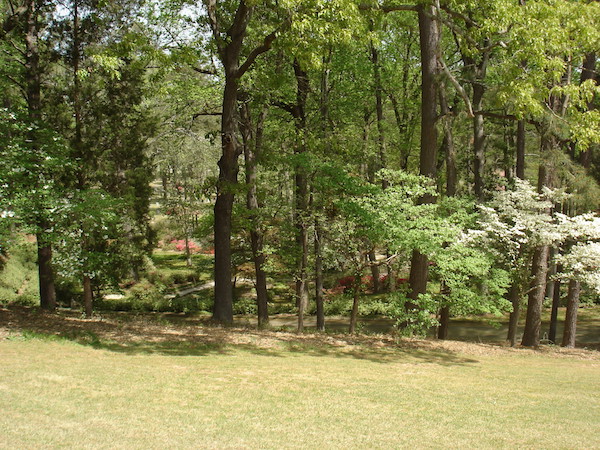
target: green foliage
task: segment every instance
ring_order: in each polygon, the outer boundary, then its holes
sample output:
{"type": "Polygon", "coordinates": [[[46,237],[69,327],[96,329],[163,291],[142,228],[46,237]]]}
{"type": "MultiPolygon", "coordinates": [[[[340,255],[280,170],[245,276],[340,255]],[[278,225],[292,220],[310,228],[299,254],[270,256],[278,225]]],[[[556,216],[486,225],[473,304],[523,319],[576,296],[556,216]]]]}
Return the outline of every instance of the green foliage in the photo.
{"type": "Polygon", "coordinates": [[[415,300],[410,300],[402,293],[391,294],[389,315],[396,320],[396,324],[401,334],[407,336],[425,336],[431,327],[439,325],[435,315],[439,308],[439,302],[431,293],[422,294],[415,300]],[[413,305],[407,309],[407,304],[413,305]]]}
{"type": "Polygon", "coordinates": [[[258,311],[256,301],[254,298],[244,297],[235,300],[233,304],[233,313],[241,315],[256,315],[258,311]]]}
{"type": "Polygon", "coordinates": [[[34,243],[28,242],[22,237],[18,237],[8,251],[6,257],[5,267],[0,269],[0,304],[7,304],[12,303],[17,304],[32,305],[36,303],[38,292],[38,283],[36,261],[37,260],[36,247],[34,243]]]}
{"type": "Polygon", "coordinates": [[[0,147],[0,158],[5,169],[0,172],[0,194],[3,200],[0,222],[0,229],[6,230],[10,223],[19,224],[33,234],[41,234],[49,243],[57,238],[52,225],[55,219],[54,213],[60,205],[63,194],[62,180],[72,174],[73,163],[68,157],[67,148],[63,139],[45,124],[32,123],[26,115],[3,108],[0,112],[0,133],[3,137],[0,147]]]}

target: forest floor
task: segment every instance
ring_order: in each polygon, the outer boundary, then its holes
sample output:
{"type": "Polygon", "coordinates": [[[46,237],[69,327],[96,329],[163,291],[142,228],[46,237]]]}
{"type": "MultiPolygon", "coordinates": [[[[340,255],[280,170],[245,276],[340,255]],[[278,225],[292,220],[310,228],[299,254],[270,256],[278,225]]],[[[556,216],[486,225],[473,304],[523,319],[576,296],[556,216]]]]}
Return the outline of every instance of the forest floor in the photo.
{"type": "Polygon", "coordinates": [[[0,448],[405,448],[599,448],[600,439],[600,351],[543,346],[536,350],[490,344],[398,338],[391,335],[299,334],[285,331],[260,331],[250,327],[225,328],[201,323],[199,319],[153,314],[114,313],[88,319],[68,310],[50,315],[31,308],[11,307],[0,310],[0,448]]]}
{"type": "MultiPolygon", "coordinates": [[[[166,342],[167,347],[183,345],[242,345],[251,342],[269,347],[282,342],[295,342],[329,346],[332,342],[343,343],[343,347],[352,346],[382,348],[387,346],[417,348],[423,350],[455,350],[468,353],[475,350],[477,354],[487,351],[525,352],[525,349],[509,348],[502,339],[477,343],[451,339],[444,341],[429,339],[400,338],[391,333],[377,333],[369,328],[369,321],[375,322],[371,329],[386,328],[389,320],[382,318],[361,318],[368,333],[352,335],[339,331],[342,327],[347,328],[348,317],[328,318],[328,325],[333,328],[327,333],[308,332],[304,334],[298,334],[290,330],[295,326],[296,316],[287,314],[271,317],[271,330],[256,330],[253,318],[237,316],[233,327],[223,327],[210,324],[207,316],[172,313],[103,312],[90,319],[85,319],[80,312],[61,308],[55,314],[47,313],[37,308],[14,305],[8,307],[0,307],[0,340],[22,335],[47,336],[114,350],[121,348],[124,352],[149,352],[166,342]]],[[[600,344],[594,342],[581,349],[565,349],[551,345],[542,345],[536,352],[564,355],[591,355],[600,357],[600,344]]],[[[583,322],[586,328],[594,329],[596,336],[600,341],[598,321],[583,322]]],[[[465,323],[477,328],[475,321],[460,320],[453,324],[458,329],[465,323]]],[[[495,329],[484,321],[479,326],[495,329]]],[[[306,317],[308,323],[315,318],[306,317]]]]}

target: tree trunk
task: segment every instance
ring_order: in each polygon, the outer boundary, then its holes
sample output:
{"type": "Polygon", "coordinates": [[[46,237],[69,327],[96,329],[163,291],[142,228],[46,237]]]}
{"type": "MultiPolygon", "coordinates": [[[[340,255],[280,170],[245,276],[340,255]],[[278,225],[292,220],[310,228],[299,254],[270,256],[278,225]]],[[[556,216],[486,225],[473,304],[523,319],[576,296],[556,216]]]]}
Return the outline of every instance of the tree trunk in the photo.
{"type": "MultiPolygon", "coordinates": [[[[378,152],[379,160],[378,169],[382,169],[386,168],[387,164],[385,146],[385,135],[383,125],[384,121],[383,110],[383,92],[381,80],[379,57],[378,51],[372,43],[371,45],[371,60],[373,65],[374,81],[374,87],[376,103],[376,115],[378,135],[378,152]]],[[[382,188],[386,189],[388,184],[384,176],[382,179],[382,188]]]]}
{"type": "Polygon", "coordinates": [[[456,156],[456,150],[454,145],[452,125],[453,119],[447,101],[444,89],[440,89],[440,106],[443,123],[444,136],[441,147],[443,153],[445,158],[446,168],[446,196],[451,197],[456,196],[457,179],[456,156]]]}
{"type": "Polygon", "coordinates": [[[350,334],[354,334],[356,331],[358,312],[359,299],[361,288],[361,282],[362,282],[361,278],[362,274],[358,271],[355,276],[353,291],[353,303],[350,320],[349,331],[350,334]]]}
{"type": "Polygon", "coordinates": [[[374,250],[371,250],[368,254],[368,259],[370,263],[372,263],[370,268],[373,281],[373,293],[381,293],[382,289],[380,281],[380,271],[379,266],[375,264],[376,262],[376,254],[374,250]]]}
{"type": "MultiPolygon", "coordinates": [[[[485,144],[484,119],[482,114],[476,114],[473,118],[474,148],[473,160],[474,180],[474,189],[476,198],[481,203],[484,199],[484,188],[485,190],[484,179],[485,151],[485,144]]],[[[482,110],[483,102],[483,97],[485,90],[484,85],[478,82],[473,82],[473,109],[476,113],[482,110]]]]}
{"type": "Polygon", "coordinates": [[[188,235],[186,228],[185,235],[185,246],[186,266],[188,267],[192,267],[193,263],[192,264],[191,252],[188,235]]]}
{"type": "Polygon", "coordinates": [[[426,294],[428,277],[428,269],[429,261],[427,256],[422,254],[418,250],[414,250],[412,254],[410,275],[409,276],[409,285],[411,290],[408,297],[413,301],[411,302],[407,302],[406,306],[407,310],[414,310],[418,309],[418,305],[417,301],[420,294],[426,294]]]}
{"type": "Polygon", "coordinates": [[[562,344],[563,347],[571,348],[575,347],[577,318],[579,303],[580,291],[581,289],[580,282],[575,280],[570,280],[569,282],[567,302],[567,308],[564,329],[562,344]]]}
{"type": "Polygon", "coordinates": [[[548,245],[541,245],[535,249],[532,266],[533,279],[530,286],[530,290],[528,299],[527,314],[522,343],[523,346],[529,346],[536,347],[540,345],[541,314],[545,292],[547,273],[547,264],[549,249],[548,245]]]}
{"type": "MultiPolygon", "coordinates": [[[[217,196],[214,208],[214,279],[215,283],[214,296],[213,321],[225,324],[231,324],[233,320],[233,293],[231,247],[232,215],[234,193],[238,183],[237,177],[239,169],[238,160],[242,150],[237,138],[238,125],[237,118],[237,111],[240,79],[253,63],[255,59],[248,59],[240,67],[240,57],[247,28],[253,9],[242,0],[237,3],[237,8],[233,21],[227,29],[226,36],[222,34],[217,9],[217,2],[211,1],[204,2],[220,59],[222,63],[225,77],[221,117],[221,146],[222,154],[218,163],[219,173],[217,184],[217,196]]],[[[256,48],[252,54],[255,56],[270,49],[270,43],[256,48]]],[[[271,41],[276,38],[274,34],[271,41]]]]}
{"type": "Polygon", "coordinates": [[[521,304],[521,296],[522,298],[520,282],[514,280],[509,290],[509,300],[512,305],[512,311],[510,314],[508,332],[507,339],[512,347],[516,346],[517,337],[517,333],[521,304]]]}
{"type": "MultiPolygon", "coordinates": [[[[302,332],[304,328],[304,314],[308,306],[308,281],[307,277],[309,245],[307,217],[309,198],[308,179],[305,168],[301,165],[297,165],[295,169],[295,223],[297,231],[296,240],[300,252],[297,265],[296,284],[296,294],[298,310],[298,332],[302,332]]],[[[292,109],[292,114],[295,120],[298,142],[295,150],[296,156],[307,152],[306,133],[306,117],[305,110],[308,93],[310,88],[308,74],[302,69],[298,60],[294,60],[293,67],[297,84],[296,103],[292,109]]]]}
{"type": "Polygon", "coordinates": [[[298,270],[296,284],[296,293],[298,309],[298,321],[297,332],[304,332],[304,315],[308,306],[308,288],[307,277],[308,255],[308,231],[305,224],[300,224],[298,227],[297,243],[299,244],[301,253],[298,263],[298,270]]]}
{"type": "MultiPolygon", "coordinates": [[[[596,63],[597,57],[595,52],[591,52],[586,55],[584,60],[581,74],[580,81],[582,83],[588,80],[596,80],[596,85],[599,78],[596,72],[596,63]]],[[[592,159],[592,151],[590,147],[580,154],[580,163],[587,169],[591,169],[592,159]]],[[[595,109],[595,104],[593,100],[588,103],[588,109],[591,110],[595,109]]]]}
{"type": "MultiPolygon", "coordinates": [[[[532,280],[529,292],[526,323],[523,336],[522,345],[527,346],[538,346],[540,338],[541,316],[543,301],[545,297],[548,269],[549,249],[549,245],[539,245],[534,252],[532,268],[532,280]]],[[[557,146],[556,138],[549,131],[546,125],[541,128],[541,143],[540,147],[541,159],[538,175],[538,192],[543,192],[544,187],[551,187],[552,183],[552,174],[553,168],[549,158],[550,154],[557,146]]],[[[545,213],[550,214],[550,209],[545,213]]]]}
{"type": "Polygon", "coordinates": [[[440,309],[440,324],[438,328],[438,332],[437,337],[441,340],[446,340],[448,336],[449,323],[450,315],[450,307],[447,305],[440,309]]]}
{"type": "MultiPolygon", "coordinates": [[[[439,45],[439,34],[436,22],[433,18],[435,12],[433,7],[421,5],[418,9],[420,37],[421,63],[422,79],[421,128],[420,174],[435,180],[437,173],[437,131],[436,127],[437,117],[437,56],[439,45]]],[[[409,280],[411,292],[409,297],[415,302],[419,295],[426,292],[429,260],[426,255],[421,254],[418,250],[413,250],[409,280]]],[[[421,203],[434,203],[437,199],[429,194],[420,199],[421,203]]],[[[412,303],[407,303],[407,309],[414,309],[416,305],[412,303]]]]}
{"type": "Polygon", "coordinates": [[[83,279],[83,294],[84,302],[85,318],[91,318],[93,314],[93,296],[90,277],[84,274],[83,279]]]}
{"type": "Polygon", "coordinates": [[[516,175],[519,179],[524,180],[525,178],[525,121],[520,119],[517,123],[517,133],[516,156],[516,175]]]}
{"type": "MultiPolygon", "coordinates": [[[[551,343],[556,344],[556,339],[558,316],[558,311],[560,304],[561,284],[561,280],[556,280],[553,285],[554,290],[552,298],[552,305],[551,318],[548,338],[551,343]]],[[[559,265],[557,268],[557,272],[562,272],[563,268],[559,265]]]]}
{"type": "Polygon", "coordinates": [[[554,289],[554,279],[553,279],[557,272],[557,266],[555,260],[555,256],[557,252],[556,247],[552,247],[549,249],[548,264],[548,270],[545,297],[549,299],[553,299],[554,289]]]}
{"type": "Polygon", "coordinates": [[[214,242],[215,246],[214,265],[215,293],[213,315],[212,317],[214,321],[225,324],[231,324],[233,320],[233,297],[231,247],[232,213],[234,198],[234,193],[239,169],[238,160],[241,150],[236,136],[237,130],[237,118],[236,114],[238,90],[238,81],[233,74],[237,71],[237,60],[232,67],[226,68],[226,80],[223,99],[221,133],[222,131],[222,155],[218,163],[220,171],[217,186],[217,196],[214,208],[214,242]]]}
{"type": "MultiPolygon", "coordinates": [[[[452,118],[450,110],[448,106],[444,89],[440,88],[439,92],[441,113],[443,118],[443,124],[444,136],[441,147],[441,150],[444,154],[446,166],[446,196],[453,197],[456,193],[457,176],[456,161],[456,153],[454,145],[452,126],[452,118]]],[[[438,339],[444,340],[447,339],[449,326],[450,314],[450,305],[444,305],[439,312],[440,324],[438,328],[438,339]]],[[[449,295],[451,292],[449,287],[443,282],[442,290],[445,295],[449,295]]]]}
{"type": "Polygon", "coordinates": [[[44,237],[42,232],[37,237],[38,267],[40,303],[41,308],[50,311],[54,311],[56,307],[56,297],[54,281],[54,276],[51,264],[52,256],[52,250],[50,244],[44,244],[42,240],[44,237]]]}
{"type": "Polygon", "coordinates": [[[247,189],[246,204],[250,217],[250,228],[251,246],[255,270],[258,317],[258,325],[260,329],[267,326],[269,321],[268,308],[268,296],[266,274],[264,267],[266,258],[263,251],[263,233],[258,222],[258,217],[259,206],[257,194],[257,176],[256,159],[260,151],[262,143],[262,126],[267,112],[263,110],[257,121],[255,134],[250,114],[248,104],[243,104],[240,109],[240,118],[244,148],[246,183],[247,189]]]}
{"type": "Polygon", "coordinates": [[[396,281],[397,275],[392,262],[391,256],[392,256],[390,251],[388,249],[387,255],[388,259],[390,262],[387,266],[387,292],[391,293],[396,291],[397,287],[396,285],[396,281]]]}
{"type": "MultiPolygon", "coordinates": [[[[34,125],[38,125],[41,120],[41,77],[39,61],[38,34],[39,30],[38,17],[38,8],[42,3],[35,0],[28,0],[25,16],[25,71],[26,93],[29,120],[34,125]]],[[[42,309],[53,311],[56,307],[56,299],[53,270],[51,266],[52,254],[52,248],[46,237],[46,232],[49,226],[42,213],[43,205],[37,205],[39,215],[37,221],[38,230],[37,237],[38,263],[39,283],[40,305],[42,309]]],[[[31,145],[31,151],[37,156],[40,149],[39,136],[33,126],[29,134],[29,138],[31,145]]]]}
{"type": "Polygon", "coordinates": [[[325,331],[324,299],[323,296],[323,280],[322,257],[322,252],[321,239],[322,231],[318,219],[315,219],[315,238],[314,242],[315,260],[315,290],[316,312],[317,331],[325,331]]]}

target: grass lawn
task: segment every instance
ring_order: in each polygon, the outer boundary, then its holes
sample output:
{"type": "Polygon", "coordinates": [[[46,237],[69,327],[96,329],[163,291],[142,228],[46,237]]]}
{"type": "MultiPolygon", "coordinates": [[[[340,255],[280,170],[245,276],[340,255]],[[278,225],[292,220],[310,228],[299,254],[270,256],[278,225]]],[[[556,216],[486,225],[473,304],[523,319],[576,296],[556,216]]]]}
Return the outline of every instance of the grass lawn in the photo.
{"type": "Polygon", "coordinates": [[[0,308],[0,448],[387,448],[600,448],[600,352],[546,347],[538,351],[479,344],[394,339],[386,336],[298,335],[290,333],[201,327],[194,323],[171,324],[141,316],[117,315],[99,320],[85,320],[72,316],[50,316],[28,311],[20,315],[0,308]]]}

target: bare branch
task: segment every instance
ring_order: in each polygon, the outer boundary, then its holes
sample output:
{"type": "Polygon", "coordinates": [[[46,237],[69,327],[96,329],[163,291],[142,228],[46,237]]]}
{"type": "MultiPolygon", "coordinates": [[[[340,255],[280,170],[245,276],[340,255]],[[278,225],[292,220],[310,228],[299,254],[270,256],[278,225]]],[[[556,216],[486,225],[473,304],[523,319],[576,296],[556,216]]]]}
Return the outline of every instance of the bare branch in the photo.
{"type": "Polygon", "coordinates": [[[443,71],[457,91],[465,103],[467,109],[467,113],[470,118],[474,117],[472,105],[470,100],[467,94],[464,89],[452,74],[444,62],[440,54],[438,57],[438,62],[441,67],[443,71]]]}

